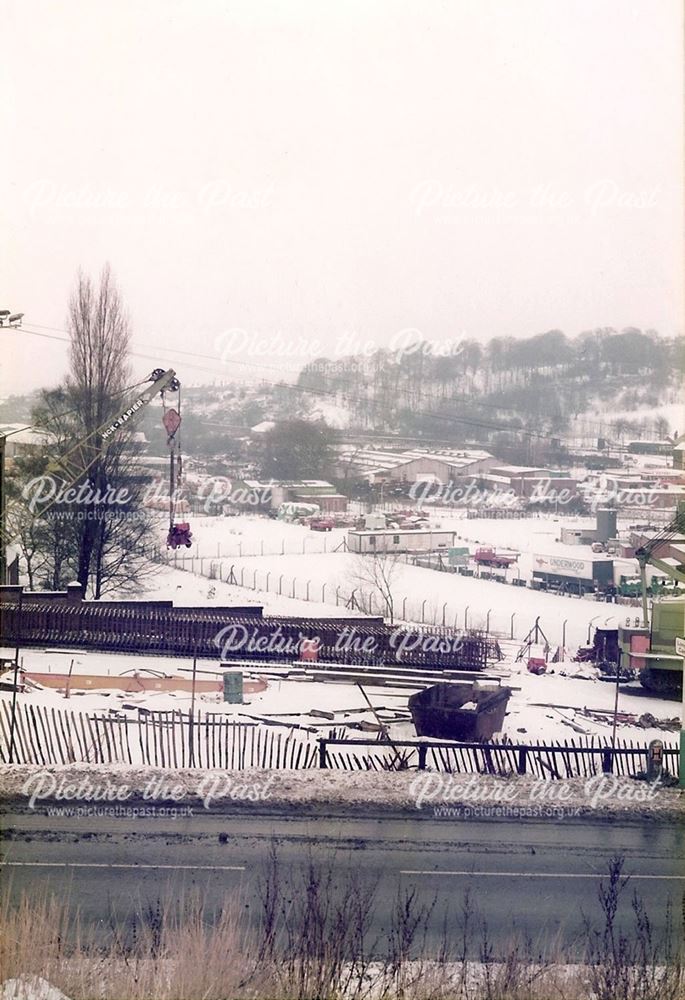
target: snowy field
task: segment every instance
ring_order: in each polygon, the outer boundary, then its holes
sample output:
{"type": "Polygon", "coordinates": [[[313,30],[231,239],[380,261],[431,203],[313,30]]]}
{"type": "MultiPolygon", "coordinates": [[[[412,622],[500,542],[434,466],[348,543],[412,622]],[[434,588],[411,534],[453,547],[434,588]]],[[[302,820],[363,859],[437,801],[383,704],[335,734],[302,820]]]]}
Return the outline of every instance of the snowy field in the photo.
{"type": "MultiPolygon", "coordinates": [[[[173,558],[172,564],[187,571],[162,572],[147,592],[150,596],[175,597],[179,603],[252,602],[263,604],[267,613],[309,614],[314,617],[334,613],[345,613],[345,603],[354,589],[369,592],[370,586],[362,580],[364,557],[338,550],[347,530],[321,534],[304,527],[251,515],[235,518],[205,518],[195,523],[196,547],[173,558]],[[259,553],[262,545],[274,555],[223,555],[228,550],[259,553]],[[223,583],[231,570],[243,588],[223,583]],[[210,573],[220,574],[222,580],[206,582],[210,573]]],[[[555,595],[489,580],[482,580],[399,563],[393,577],[396,616],[413,621],[460,627],[490,628],[491,632],[523,639],[538,618],[552,648],[563,644],[573,650],[586,642],[591,624],[616,624],[630,616],[632,608],[601,603],[591,599],[555,595]]],[[[530,580],[534,553],[566,555],[587,559],[592,553],[588,546],[562,545],[558,540],[563,521],[553,518],[529,518],[517,520],[469,519],[440,512],[432,517],[432,526],[456,530],[455,544],[467,544],[473,553],[479,544],[514,547],[521,552],[518,567],[508,571],[509,580],[518,576],[530,580]]],[[[373,613],[380,613],[380,600],[371,605],[373,613]]]]}
{"type": "MultiPolygon", "coordinates": [[[[600,680],[594,667],[571,662],[575,648],[586,643],[594,625],[616,624],[630,615],[632,608],[534,591],[507,583],[443,573],[402,563],[396,565],[393,586],[397,619],[489,629],[499,635],[505,660],[490,665],[486,674],[513,689],[502,734],[515,742],[610,737],[615,685],[600,680]],[[524,638],[537,618],[553,650],[564,645],[562,662],[550,664],[546,675],[533,676],[516,657],[524,638]]],[[[145,584],[144,596],[173,600],[176,605],[201,606],[262,605],[266,614],[345,617],[358,613],[345,607],[346,597],[356,588],[370,587],[359,580],[364,558],[341,550],[347,528],[326,533],[253,515],[230,518],[201,518],[194,521],[195,547],[176,556],[176,566],[156,564],[145,584]],[[226,582],[231,570],[241,585],[226,582]]],[[[275,677],[272,669],[265,692],[248,695],[243,706],[226,705],[219,694],[197,694],[196,708],[269,727],[279,722],[309,741],[333,729],[346,729],[352,739],[363,736],[355,724],[378,722],[354,683],[325,683],[311,676],[275,677]]],[[[431,526],[455,530],[455,544],[467,544],[472,552],[481,544],[515,548],[521,552],[518,569],[508,574],[530,578],[533,553],[589,556],[588,547],[562,545],[558,540],[564,521],[553,516],[515,520],[469,519],[453,511],[431,511],[431,526]]],[[[27,671],[66,673],[73,659],[73,674],[118,675],[156,671],[189,679],[192,660],[81,651],[36,649],[21,651],[21,663],[27,671]]],[[[82,693],[73,688],[69,700],[57,689],[28,690],[18,696],[20,703],[98,713],[116,711],[137,719],[139,707],[153,711],[190,710],[190,692],[91,690],[82,693]]],[[[676,734],[658,727],[643,728],[634,723],[647,712],[660,721],[679,716],[679,703],[651,697],[637,684],[622,685],[618,709],[634,718],[618,728],[618,736],[642,744],[655,737],[673,743],[676,734]]],[[[366,693],[395,740],[415,736],[406,701],[414,689],[364,685],[366,693]]],[[[199,670],[218,670],[218,658],[199,661],[199,670]]],[[[246,676],[265,676],[270,671],[262,665],[259,669],[246,668],[246,676]]],[[[2,691],[0,699],[8,703],[12,694],[2,691]]]]}
{"type": "MultiPolygon", "coordinates": [[[[252,576],[245,578],[246,587],[236,586],[217,579],[210,579],[198,572],[191,572],[189,562],[186,570],[176,569],[171,566],[155,565],[153,577],[145,581],[142,597],[151,599],[172,600],[176,606],[202,607],[221,606],[263,606],[265,614],[276,615],[300,615],[314,618],[333,615],[343,617],[357,614],[341,606],[337,608],[325,603],[290,597],[291,590],[284,586],[282,597],[275,592],[255,591],[246,585],[252,581],[252,576]]],[[[272,588],[277,586],[278,574],[272,574],[270,581],[272,588]]],[[[266,572],[261,573],[261,582],[266,583],[266,572]]],[[[205,573],[209,572],[209,565],[205,564],[205,573]]]]}
{"type": "MultiPolygon", "coordinates": [[[[547,674],[537,676],[528,672],[523,661],[516,661],[517,643],[503,642],[504,661],[488,665],[486,683],[501,683],[513,688],[502,733],[515,742],[574,739],[578,736],[610,737],[615,684],[599,680],[595,667],[567,662],[549,665],[547,674]],[[584,713],[586,708],[606,717],[605,723],[584,713]]],[[[256,716],[308,728],[312,740],[350,722],[377,721],[355,683],[331,683],[305,677],[294,679],[268,677],[269,669],[263,665],[245,676],[267,676],[268,690],[246,696],[244,706],[226,704],[219,693],[196,695],[196,707],[203,711],[223,713],[237,721],[256,716]],[[312,711],[334,713],[333,721],[308,714],[312,711]]],[[[66,673],[73,658],[73,677],[80,674],[131,675],[131,671],[159,671],[189,679],[192,660],[83,651],[25,649],[21,653],[21,664],[27,671],[66,673]]],[[[19,703],[98,713],[116,709],[136,718],[139,706],[154,711],[190,711],[190,692],[119,692],[112,690],[77,692],[73,686],[69,699],[53,688],[19,693],[19,703]]],[[[638,718],[648,712],[659,720],[679,717],[680,702],[651,697],[638,683],[620,686],[619,711],[638,718]]],[[[387,719],[408,714],[407,698],[415,689],[365,684],[364,689],[374,708],[387,719]]],[[[621,739],[633,739],[642,744],[653,738],[674,741],[677,734],[654,727],[646,729],[636,725],[619,725],[618,734],[621,739]]],[[[397,739],[413,738],[416,734],[410,719],[390,722],[390,734],[397,739]]],[[[204,670],[218,671],[218,660],[198,660],[198,678],[211,678],[204,670]]],[[[0,701],[11,702],[11,692],[0,692],[0,701]]],[[[362,734],[351,728],[350,738],[361,738],[362,734]]],[[[0,655],[11,657],[13,650],[3,649],[0,655]]]]}
{"type": "Polygon", "coordinates": [[[194,536],[191,549],[177,550],[180,555],[216,559],[243,555],[266,556],[332,552],[346,537],[348,528],[335,529],[325,532],[313,531],[307,526],[295,524],[258,515],[245,514],[233,517],[197,517],[191,524],[194,536]]]}

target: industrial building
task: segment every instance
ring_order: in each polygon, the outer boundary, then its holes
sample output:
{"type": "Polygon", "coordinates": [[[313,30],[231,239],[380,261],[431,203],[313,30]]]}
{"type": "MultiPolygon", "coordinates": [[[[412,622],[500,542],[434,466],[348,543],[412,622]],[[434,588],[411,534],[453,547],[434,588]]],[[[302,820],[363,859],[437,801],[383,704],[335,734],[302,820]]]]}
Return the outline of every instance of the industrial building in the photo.
{"type": "Polygon", "coordinates": [[[334,485],[324,480],[313,480],[270,482],[261,482],[250,478],[234,484],[241,489],[240,496],[248,498],[243,500],[243,505],[269,510],[278,510],[283,503],[299,503],[316,504],[321,513],[343,513],[347,511],[348,497],[337,492],[334,485]]]}
{"type": "Polygon", "coordinates": [[[482,488],[509,492],[520,498],[533,499],[538,502],[567,503],[577,495],[577,481],[566,472],[535,467],[527,467],[507,465],[494,465],[486,476],[479,477],[479,484],[482,488]]]}
{"type": "Polygon", "coordinates": [[[565,544],[591,545],[596,542],[604,544],[610,540],[615,539],[617,535],[617,511],[612,508],[601,508],[597,510],[595,527],[585,522],[567,524],[561,525],[560,541],[565,544]]]}
{"type": "Polygon", "coordinates": [[[366,479],[372,484],[391,482],[409,485],[422,482],[444,484],[487,473],[497,461],[490,453],[480,450],[459,450],[455,449],[394,451],[365,448],[352,453],[343,460],[354,475],[366,479]]]}
{"type": "Polygon", "coordinates": [[[387,529],[383,530],[349,530],[347,537],[347,544],[349,552],[358,553],[394,552],[401,553],[422,553],[447,550],[453,546],[455,534],[453,531],[416,529],[387,529]]]}

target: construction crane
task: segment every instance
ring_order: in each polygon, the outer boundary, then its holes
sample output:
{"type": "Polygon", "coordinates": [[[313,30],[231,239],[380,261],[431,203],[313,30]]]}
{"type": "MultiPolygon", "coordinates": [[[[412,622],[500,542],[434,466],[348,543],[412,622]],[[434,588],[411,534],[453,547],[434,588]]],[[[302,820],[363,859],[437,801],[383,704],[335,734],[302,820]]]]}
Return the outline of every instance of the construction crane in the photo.
{"type": "MultiPolygon", "coordinates": [[[[130,395],[121,410],[114,416],[71,446],[67,451],[49,462],[44,474],[59,477],[64,483],[63,489],[54,491],[54,496],[42,504],[39,511],[32,510],[28,505],[15,501],[10,504],[5,502],[4,436],[0,438],[0,583],[5,581],[5,551],[33,521],[43,517],[64,496],[64,491],[79,481],[98,461],[121,429],[137,422],[149,403],[160,393],[163,400],[165,392],[180,392],[180,383],[174,370],[157,368],[139,386],[149,382],[148,387],[130,395]]],[[[189,544],[190,533],[188,525],[173,525],[173,505],[171,511],[170,537],[175,527],[182,528],[181,536],[185,544],[189,544]]],[[[167,429],[169,443],[172,448],[172,468],[173,464],[173,440],[175,432],[170,435],[167,429]]],[[[180,424],[180,415],[176,429],[180,424]]]]}
{"type": "Polygon", "coordinates": [[[680,504],[675,517],[664,529],[641,545],[635,553],[640,569],[642,604],[642,626],[637,619],[633,628],[629,623],[619,628],[619,645],[632,664],[639,666],[641,682],[645,688],[658,692],[677,694],[682,684],[683,662],[676,649],[678,639],[685,635],[685,595],[653,600],[650,619],[648,601],[647,566],[654,567],[678,584],[685,584],[685,504],[680,504]]]}
{"type": "Polygon", "coordinates": [[[685,504],[681,503],[673,520],[659,533],[637,549],[635,554],[640,570],[643,622],[645,627],[649,627],[649,619],[647,593],[648,588],[646,572],[648,564],[659,570],[678,583],[685,583],[685,551],[683,555],[683,562],[679,564],[666,562],[661,556],[663,549],[679,542],[685,542],[685,504]]]}

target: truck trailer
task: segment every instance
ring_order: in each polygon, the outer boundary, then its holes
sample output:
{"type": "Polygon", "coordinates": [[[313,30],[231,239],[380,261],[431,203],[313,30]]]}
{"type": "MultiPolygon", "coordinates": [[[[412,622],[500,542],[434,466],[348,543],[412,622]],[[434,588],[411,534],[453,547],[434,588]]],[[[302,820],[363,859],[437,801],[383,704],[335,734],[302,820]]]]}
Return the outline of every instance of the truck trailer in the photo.
{"type": "Polygon", "coordinates": [[[533,560],[532,587],[536,589],[552,590],[563,593],[578,594],[609,591],[613,589],[613,560],[605,558],[588,558],[554,555],[534,555],[533,560]]]}

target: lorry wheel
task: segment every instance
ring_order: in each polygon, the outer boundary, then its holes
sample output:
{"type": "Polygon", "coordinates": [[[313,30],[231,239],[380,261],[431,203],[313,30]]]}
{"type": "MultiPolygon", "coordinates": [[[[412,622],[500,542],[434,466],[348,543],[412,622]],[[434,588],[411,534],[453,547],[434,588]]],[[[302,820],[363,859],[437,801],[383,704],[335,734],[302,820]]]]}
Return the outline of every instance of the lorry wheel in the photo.
{"type": "Polygon", "coordinates": [[[640,673],[639,677],[641,685],[647,690],[659,695],[672,696],[677,698],[681,697],[682,687],[682,675],[679,671],[644,668],[640,673]]]}

